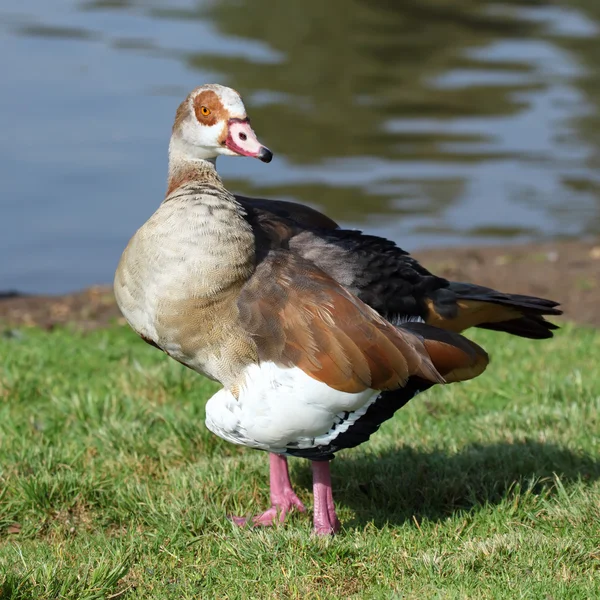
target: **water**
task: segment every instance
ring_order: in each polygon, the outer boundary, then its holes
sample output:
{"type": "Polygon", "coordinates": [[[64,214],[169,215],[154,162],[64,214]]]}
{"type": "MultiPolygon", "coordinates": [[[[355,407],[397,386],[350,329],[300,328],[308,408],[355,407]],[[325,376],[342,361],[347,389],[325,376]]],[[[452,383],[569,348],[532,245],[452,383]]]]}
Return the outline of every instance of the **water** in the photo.
{"type": "Polygon", "coordinates": [[[16,4],[4,0],[0,6],[0,175],[4,190],[0,203],[0,289],[60,293],[111,280],[120,254],[131,234],[155,209],[165,190],[167,144],[175,108],[191,88],[208,81],[230,85],[241,91],[260,139],[276,153],[270,166],[248,159],[220,159],[219,168],[229,188],[242,193],[301,201],[320,208],[342,223],[392,237],[405,248],[592,235],[600,232],[600,2],[568,0],[561,6],[539,0],[511,0],[500,3],[481,0],[318,0],[220,0],[215,2],[158,0],[24,0],[16,4]]]}

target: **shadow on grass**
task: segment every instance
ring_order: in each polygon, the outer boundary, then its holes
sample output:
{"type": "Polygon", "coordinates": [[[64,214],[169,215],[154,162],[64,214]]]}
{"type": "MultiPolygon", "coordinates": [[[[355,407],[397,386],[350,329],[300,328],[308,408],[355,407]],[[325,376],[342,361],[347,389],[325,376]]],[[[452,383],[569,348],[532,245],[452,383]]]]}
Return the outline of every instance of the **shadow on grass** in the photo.
{"type": "MultiPolygon", "coordinates": [[[[456,512],[491,504],[498,504],[514,493],[529,488],[533,494],[556,494],[555,475],[559,477],[564,487],[576,481],[592,481],[600,478],[600,461],[554,445],[535,442],[511,443],[472,445],[458,453],[450,455],[444,451],[422,452],[406,447],[378,455],[371,455],[355,451],[336,458],[332,465],[334,497],[339,507],[349,506],[357,515],[354,521],[347,522],[345,526],[362,525],[372,521],[377,527],[388,523],[397,524],[414,519],[442,520],[456,512]]],[[[298,484],[311,487],[311,475],[308,463],[298,473],[298,484]]]]}

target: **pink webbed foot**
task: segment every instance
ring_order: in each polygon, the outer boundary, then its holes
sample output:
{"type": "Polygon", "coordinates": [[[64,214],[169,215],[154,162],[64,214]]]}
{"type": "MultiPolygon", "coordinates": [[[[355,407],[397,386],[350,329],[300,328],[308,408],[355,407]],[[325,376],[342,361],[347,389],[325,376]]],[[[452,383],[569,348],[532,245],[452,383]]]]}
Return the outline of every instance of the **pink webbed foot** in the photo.
{"type": "Polygon", "coordinates": [[[333,499],[330,472],[330,467],[329,462],[325,462],[313,461],[312,465],[313,471],[314,513],[314,533],[317,535],[333,535],[339,531],[341,524],[336,513],[333,499]]]}
{"type": "Polygon", "coordinates": [[[287,515],[294,509],[305,512],[306,508],[292,490],[291,496],[280,497],[276,500],[272,499],[272,506],[268,510],[261,514],[253,517],[244,517],[232,516],[231,519],[236,525],[241,526],[249,525],[254,526],[272,526],[278,523],[283,523],[287,515]]]}
{"type": "Polygon", "coordinates": [[[241,526],[249,525],[256,526],[271,526],[277,523],[283,523],[287,514],[294,509],[305,512],[306,508],[294,492],[290,481],[287,460],[284,456],[274,454],[270,454],[270,497],[272,506],[268,510],[261,514],[253,517],[242,517],[232,516],[231,519],[236,525],[241,526]]]}

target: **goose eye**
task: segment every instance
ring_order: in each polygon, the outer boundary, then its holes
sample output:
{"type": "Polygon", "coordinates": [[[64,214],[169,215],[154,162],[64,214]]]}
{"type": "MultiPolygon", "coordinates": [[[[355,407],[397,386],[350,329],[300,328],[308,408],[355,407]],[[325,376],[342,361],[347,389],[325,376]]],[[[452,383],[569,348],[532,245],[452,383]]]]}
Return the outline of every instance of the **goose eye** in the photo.
{"type": "Polygon", "coordinates": [[[201,109],[201,113],[203,116],[207,116],[210,115],[211,111],[206,106],[202,106],[201,109]]]}

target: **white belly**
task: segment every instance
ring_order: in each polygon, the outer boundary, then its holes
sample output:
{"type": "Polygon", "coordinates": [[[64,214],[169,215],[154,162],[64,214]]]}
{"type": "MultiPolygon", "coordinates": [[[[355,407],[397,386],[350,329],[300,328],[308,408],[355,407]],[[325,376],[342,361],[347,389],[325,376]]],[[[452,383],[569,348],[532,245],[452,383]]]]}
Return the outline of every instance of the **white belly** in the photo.
{"type": "Polygon", "coordinates": [[[219,390],[206,404],[206,426],[214,433],[231,442],[274,452],[284,452],[287,446],[298,448],[309,448],[330,443],[362,415],[377,397],[380,392],[369,389],[359,393],[350,393],[338,391],[312,378],[297,368],[282,368],[268,361],[259,365],[252,365],[245,370],[245,384],[241,387],[238,400],[228,389],[219,390]]]}

